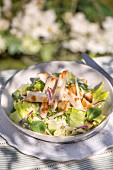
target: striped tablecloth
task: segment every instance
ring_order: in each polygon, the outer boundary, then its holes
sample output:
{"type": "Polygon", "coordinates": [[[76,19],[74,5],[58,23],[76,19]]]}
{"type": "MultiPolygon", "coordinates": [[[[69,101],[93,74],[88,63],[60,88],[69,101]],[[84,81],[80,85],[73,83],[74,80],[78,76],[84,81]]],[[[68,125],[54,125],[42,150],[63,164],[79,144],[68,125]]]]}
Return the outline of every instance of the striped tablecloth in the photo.
{"type": "MultiPolygon", "coordinates": [[[[62,162],[48,161],[44,161],[31,156],[25,155],[14,148],[8,145],[6,141],[0,136],[0,170],[44,170],[88,170],[112,170],[113,168],[113,148],[111,148],[102,153],[80,161],[72,161],[62,162]]],[[[113,58],[111,57],[104,57],[100,58],[97,58],[96,60],[100,65],[104,67],[104,69],[110,73],[113,77],[113,58]]],[[[17,72],[16,70],[7,70],[5,71],[0,71],[0,89],[2,87],[9,78],[17,72]]],[[[2,90],[2,89],[0,91],[1,94],[2,90]]]]}

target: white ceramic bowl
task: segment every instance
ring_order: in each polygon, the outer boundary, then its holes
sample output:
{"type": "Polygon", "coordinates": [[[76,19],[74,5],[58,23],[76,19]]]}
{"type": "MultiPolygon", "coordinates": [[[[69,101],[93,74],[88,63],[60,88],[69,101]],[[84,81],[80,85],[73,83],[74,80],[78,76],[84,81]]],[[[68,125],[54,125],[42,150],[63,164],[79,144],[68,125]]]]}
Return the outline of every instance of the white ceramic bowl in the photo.
{"type": "Polygon", "coordinates": [[[52,62],[44,63],[32,66],[28,68],[18,72],[8,83],[5,88],[1,96],[1,101],[2,113],[0,114],[4,114],[7,120],[8,121],[9,121],[15,126],[23,132],[31,136],[45,141],[61,143],[62,142],[74,142],[84,140],[90,137],[91,137],[103,129],[106,124],[112,112],[113,94],[113,89],[111,85],[107,79],[100,73],[94,69],[93,69],[90,67],[83,64],[78,63],[74,62],[58,61],[54,61],[52,62]],[[76,76],[80,78],[84,78],[88,80],[88,84],[93,87],[94,87],[99,84],[99,83],[104,82],[104,89],[102,90],[108,90],[110,93],[109,97],[107,99],[105,106],[103,110],[103,114],[106,115],[106,119],[98,126],[90,131],[84,134],[80,134],[75,136],[71,136],[59,137],[46,135],[40,134],[24,128],[19,125],[15,124],[9,117],[9,115],[13,107],[13,104],[12,93],[16,90],[23,84],[30,82],[30,78],[34,78],[38,71],[39,72],[46,72],[51,73],[60,72],[64,70],[67,69],[73,72],[76,76]]]}

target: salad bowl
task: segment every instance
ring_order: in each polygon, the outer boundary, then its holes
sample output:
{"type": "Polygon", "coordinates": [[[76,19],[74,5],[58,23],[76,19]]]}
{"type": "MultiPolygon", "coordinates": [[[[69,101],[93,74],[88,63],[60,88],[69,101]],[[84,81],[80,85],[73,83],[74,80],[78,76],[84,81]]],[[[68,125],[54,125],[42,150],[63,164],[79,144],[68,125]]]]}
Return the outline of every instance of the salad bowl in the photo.
{"type": "Polygon", "coordinates": [[[25,69],[20,71],[12,77],[5,87],[1,96],[1,103],[2,113],[0,114],[4,114],[5,118],[18,129],[30,136],[31,136],[38,139],[50,142],[63,143],[76,142],[87,139],[98,133],[104,128],[108,121],[112,113],[113,103],[112,105],[113,97],[113,89],[111,85],[107,79],[100,73],[96,70],[84,64],[76,63],[78,62],[56,61],[52,61],[54,62],[43,63],[31,66],[25,69]],[[90,87],[96,87],[103,82],[104,84],[103,90],[109,92],[109,94],[106,100],[105,104],[103,108],[103,114],[105,118],[98,126],[90,130],[85,133],[76,135],[64,136],[55,136],[44,134],[39,133],[25,128],[15,123],[11,120],[9,116],[12,111],[14,103],[14,101],[12,97],[12,95],[17,89],[21,87],[22,84],[30,83],[32,79],[35,79],[36,75],[41,72],[50,73],[52,74],[57,73],[64,71],[64,70],[68,70],[74,74],[76,76],[82,79],[86,79],[87,80],[90,87]]]}

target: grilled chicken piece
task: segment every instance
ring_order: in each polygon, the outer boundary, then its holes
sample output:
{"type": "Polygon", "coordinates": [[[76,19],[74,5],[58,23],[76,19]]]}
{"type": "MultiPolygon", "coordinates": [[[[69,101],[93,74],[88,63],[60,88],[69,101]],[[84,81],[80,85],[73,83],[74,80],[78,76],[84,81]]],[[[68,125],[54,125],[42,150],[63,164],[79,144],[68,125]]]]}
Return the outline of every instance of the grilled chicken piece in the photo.
{"type": "Polygon", "coordinates": [[[70,102],[68,101],[60,101],[58,104],[58,109],[61,111],[68,111],[70,107],[70,102]]]}
{"type": "Polygon", "coordinates": [[[93,97],[91,92],[86,93],[84,95],[85,99],[89,101],[91,103],[92,103],[92,99],[93,97]]]}
{"type": "Polygon", "coordinates": [[[89,101],[84,98],[82,100],[82,104],[85,109],[90,108],[92,105],[89,101]]]}
{"type": "MultiPolygon", "coordinates": [[[[76,95],[77,95],[77,89],[76,85],[71,85],[73,86],[69,86],[68,89],[70,91],[76,95]]],[[[80,99],[81,98],[82,98],[84,94],[84,90],[82,89],[78,91],[80,99]]]]}
{"type": "Polygon", "coordinates": [[[68,76],[68,71],[66,70],[62,72],[59,76],[59,77],[55,90],[53,96],[52,109],[54,112],[57,107],[58,103],[61,99],[62,99],[64,91],[68,76]]]}
{"type": "Polygon", "coordinates": [[[36,78],[39,78],[45,83],[47,79],[50,75],[49,73],[47,73],[41,72],[37,74],[36,78]]]}
{"type": "Polygon", "coordinates": [[[94,126],[93,122],[89,122],[87,119],[85,122],[85,126],[89,126],[87,127],[90,128],[94,126]]]}
{"type": "Polygon", "coordinates": [[[27,95],[26,100],[30,102],[44,102],[48,100],[47,95],[45,93],[41,92],[39,92],[27,91],[27,95]]]}
{"type": "Polygon", "coordinates": [[[40,109],[40,115],[42,118],[46,118],[47,117],[47,113],[49,108],[49,106],[48,102],[43,102],[40,109]]]}
{"type": "Polygon", "coordinates": [[[49,107],[49,106],[51,103],[53,94],[53,90],[55,86],[57,80],[56,77],[50,76],[49,76],[46,81],[45,87],[44,88],[43,93],[46,93],[48,97],[48,102],[42,102],[41,108],[40,111],[40,115],[42,118],[46,118],[49,107]],[[51,94],[48,94],[49,93],[51,94]]]}
{"type": "Polygon", "coordinates": [[[71,105],[77,109],[82,110],[84,110],[83,105],[82,107],[81,99],[78,97],[73,93],[66,88],[65,89],[64,97],[71,103],[71,105]]]}
{"type": "Polygon", "coordinates": [[[53,91],[54,89],[56,84],[57,78],[53,76],[49,76],[47,79],[43,92],[45,93],[48,88],[52,89],[53,91]]]}
{"type": "Polygon", "coordinates": [[[68,88],[69,92],[70,91],[76,95],[77,95],[76,86],[74,85],[70,86],[68,88]]]}

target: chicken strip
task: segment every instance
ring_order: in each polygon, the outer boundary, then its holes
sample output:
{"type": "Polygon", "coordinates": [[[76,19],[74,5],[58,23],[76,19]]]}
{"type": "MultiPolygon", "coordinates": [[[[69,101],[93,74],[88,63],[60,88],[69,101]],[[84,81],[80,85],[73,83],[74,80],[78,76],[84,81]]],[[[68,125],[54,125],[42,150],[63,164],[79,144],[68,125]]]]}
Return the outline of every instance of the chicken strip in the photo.
{"type": "Polygon", "coordinates": [[[41,92],[34,91],[36,92],[32,91],[27,91],[27,95],[26,100],[30,102],[44,102],[48,100],[47,95],[45,93],[41,92]]]}
{"type": "Polygon", "coordinates": [[[53,94],[53,90],[55,86],[57,79],[56,77],[51,76],[50,75],[47,79],[43,92],[44,93],[46,93],[48,97],[48,102],[44,102],[46,101],[42,102],[42,103],[40,111],[40,115],[42,118],[46,118],[49,107],[49,106],[51,103],[53,94]],[[50,96],[48,93],[52,94],[51,95],[51,99],[50,96]]]}
{"type": "Polygon", "coordinates": [[[47,116],[47,114],[49,107],[48,101],[47,103],[46,101],[42,103],[40,110],[40,115],[42,118],[46,118],[47,116]]]}
{"type": "Polygon", "coordinates": [[[39,78],[45,83],[47,79],[50,75],[49,73],[47,73],[41,72],[37,74],[36,78],[39,78]]]}
{"type": "Polygon", "coordinates": [[[47,79],[43,92],[45,93],[48,88],[52,89],[53,91],[54,89],[56,84],[57,78],[53,76],[49,76],[47,79]]]}
{"type": "Polygon", "coordinates": [[[81,102],[81,99],[73,93],[66,88],[65,89],[64,97],[71,103],[71,105],[77,109],[82,110],[84,110],[84,108],[81,102]]]}
{"type": "Polygon", "coordinates": [[[66,70],[62,72],[59,76],[58,82],[57,83],[53,96],[52,107],[52,109],[54,112],[57,107],[58,105],[58,102],[62,99],[65,87],[65,86],[67,82],[68,74],[68,70],[66,70]]]}

